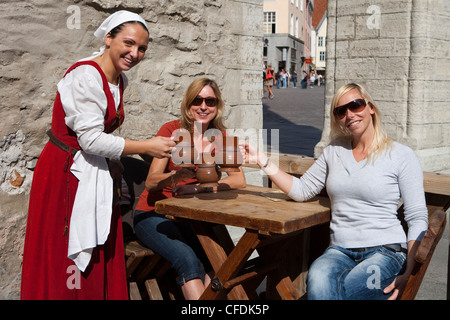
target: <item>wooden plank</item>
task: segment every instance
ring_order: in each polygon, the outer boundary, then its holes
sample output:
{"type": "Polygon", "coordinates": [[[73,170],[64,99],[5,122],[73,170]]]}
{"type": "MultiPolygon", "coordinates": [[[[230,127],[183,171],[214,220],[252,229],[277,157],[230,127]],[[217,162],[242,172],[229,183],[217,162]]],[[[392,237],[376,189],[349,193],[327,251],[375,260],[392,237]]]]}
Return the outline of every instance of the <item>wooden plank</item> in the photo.
{"type": "Polygon", "coordinates": [[[438,194],[450,196],[450,175],[444,174],[425,172],[424,173],[424,186],[425,192],[438,194]]]}
{"type": "Polygon", "coordinates": [[[185,218],[225,225],[231,225],[266,232],[284,234],[328,222],[330,218],[330,200],[326,197],[317,197],[305,202],[298,202],[288,199],[287,195],[279,191],[268,188],[253,186],[248,186],[244,189],[234,190],[223,192],[198,194],[194,196],[181,196],[157,201],[155,211],[161,214],[174,215],[178,218],[185,218]]]}
{"type": "Polygon", "coordinates": [[[163,300],[162,294],[161,293],[157,282],[156,279],[149,279],[145,281],[145,284],[149,297],[150,300],[163,300]]]}
{"type": "Polygon", "coordinates": [[[431,258],[435,248],[441,237],[443,232],[446,225],[446,213],[437,209],[436,211],[429,213],[430,217],[429,222],[429,226],[420,244],[415,257],[416,261],[423,264],[424,263],[431,258]]]}
{"type": "Polygon", "coordinates": [[[129,285],[129,290],[130,300],[142,300],[141,294],[140,293],[136,282],[130,282],[129,285]]]}

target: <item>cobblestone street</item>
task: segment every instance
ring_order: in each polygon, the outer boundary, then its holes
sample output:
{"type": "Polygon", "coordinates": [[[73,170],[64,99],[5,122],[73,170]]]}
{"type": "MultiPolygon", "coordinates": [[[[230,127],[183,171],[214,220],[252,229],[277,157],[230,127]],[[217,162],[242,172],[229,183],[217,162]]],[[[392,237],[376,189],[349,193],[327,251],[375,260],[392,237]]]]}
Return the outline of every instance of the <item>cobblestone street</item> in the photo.
{"type": "Polygon", "coordinates": [[[263,106],[263,128],[268,130],[269,135],[268,140],[270,144],[270,129],[279,129],[279,152],[298,155],[314,156],[314,146],[320,141],[323,128],[324,114],[324,86],[305,89],[301,89],[300,87],[294,88],[291,82],[290,87],[277,89],[275,85],[272,89],[274,94],[274,99],[269,99],[267,92],[262,100],[263,106]]]}

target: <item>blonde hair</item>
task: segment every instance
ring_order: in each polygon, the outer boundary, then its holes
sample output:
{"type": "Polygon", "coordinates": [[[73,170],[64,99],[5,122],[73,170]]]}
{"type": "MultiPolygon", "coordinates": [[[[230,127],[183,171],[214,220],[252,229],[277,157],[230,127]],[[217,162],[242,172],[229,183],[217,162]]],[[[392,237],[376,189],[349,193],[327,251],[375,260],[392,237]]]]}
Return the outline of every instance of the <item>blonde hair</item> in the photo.
{"type": "Polygon", "coordinates": [[[333,111],[338,105],[338,103],[342,96],[354,89],[358,90],[358,91],[361,96],[373,110],[375,114],[372,114],[372,121],[374,128],[374,138],[369,148],[367,157],[368,161],[373,163],[384,151],[388,152],[392,146],[392,139],[389,138],[381,122],[381,113],[370,95],[366,89],[357,83],[350,83],[342,86],[336,91],[333,97],[330,109],[330,141],[339,140],[352,140],[352,137],[349,131],[345,127],[341,126],[339,119],[336,118],[333,111]]]}
{"type": "Polygon", "coordinates": [[[225,131],[227,129],[223,123],[222,117],[224,105],[221,95],[220,89],[215,81],[207,78],[201,78],[193,81],[188,88],[185,94],[181,103],[181,110],[180,127],[186,129],[190,132],[193,132],[194,119],[190,112],[190,108],[193,101],[198,95],[202,89],[206,86],[210,86],[214,92],[215,95],[218,100],[217,113],[214,119],[210,123],[208,129],[213,128],[217,129],[221,131],[225,131]]]}

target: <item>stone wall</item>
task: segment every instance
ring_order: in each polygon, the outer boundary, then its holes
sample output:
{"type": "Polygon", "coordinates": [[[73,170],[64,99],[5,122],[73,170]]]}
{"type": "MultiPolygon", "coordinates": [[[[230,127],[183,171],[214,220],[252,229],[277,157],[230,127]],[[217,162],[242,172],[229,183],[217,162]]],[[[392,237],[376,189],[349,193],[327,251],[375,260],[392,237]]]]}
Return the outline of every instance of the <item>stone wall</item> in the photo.
{"type": "Polygon", "coordinates": [[[448,103],[450,88],[450,32],[450,2],[446,0],[423,1],[419,0],[400,0],[396,1],[378,0],[328,0],[327,57],[325,122],[322,139],[314,153],[319,154],[328,141],[329,129],[329,110],[333,94],[342,84],[352,81],[358,82],[367,88],[383,113],[383,121],[390,136],[414,149],[418,155],[425,171],[444,171],[450,169],[450,108],[448,103]]]}
{"type": "Polygon", "coordinates": [[[0,299],[18,299],[20,291],[20,274],[29,195],[34,167],[40,152],[47,140],[45,133],[51,123],[52,106],[57,84],[66,69],[77,60],[89,55],[103,44],[92,36],[99,24],[111,13],[122,8],[141,14],[148,23],[152,40],[144,60],[127,74],[130,81],[125,97],[126,119],[120,134],[126,138],[137,139],[152,137],[164,122],[175,119],[179,116],[179,105],[186,88],[194,78],[206,76],[216,79],[221,89],[226,103],[225,121],[230,128],[262,128],[262,109],[261,105],[262,87],[261,71],[262,51],[262,0],[179,0],[174,1],[154,0],[100,0],[56,1],[32,0],[24,1],[2,0],[0,4],[0,31],[2,40],[0,44],[0,244],[0,299]]]}

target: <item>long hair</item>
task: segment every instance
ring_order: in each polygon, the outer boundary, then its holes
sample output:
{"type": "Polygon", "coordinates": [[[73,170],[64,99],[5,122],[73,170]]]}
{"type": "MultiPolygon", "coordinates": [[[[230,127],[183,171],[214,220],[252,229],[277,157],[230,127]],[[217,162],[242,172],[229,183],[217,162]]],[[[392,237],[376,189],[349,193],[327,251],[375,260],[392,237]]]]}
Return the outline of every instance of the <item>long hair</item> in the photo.
{"type": "Polygon", "coordinates": [[[193,133],[194,119],[190,112],[190,108],[193,101],[198,95],[202,89],[206,86],[210,86],[214,92],[215,95],[218,100],[217,113],[214,119],[210,123],[208,128],[213,128],[217,129],[221,131],[225,131],[227,129],[223,123],[222,117],[224,105],[221,95],[220,89],[215,81],[207,78],[201,78],[193,81],[188,88],[182,100],[181,104],[181,108],[180,127],[186,129],[190,132],[193,133]]]}
{"type": "Polygon", "coordinates": [[[366,89],[357,83],[350,83],[342,86],[336,91],[333,97],[330,110],[330,141],[339,140],[351,140],[352,138],[351,134],[345,127],[341,126],[340,121],[334,115],[333,111],[338,105],[340,98],[348,92],[354,89],[358,90],[362,98],[365,99],[369,106],[374,110],[374,114],[372,114],[372,121],[374,128],[374,137],[368,151],[368,162],[373,162],[377,159],[379,155],[390,150],[392,146],[392,139],[389,138],[381,122],[381,113],[370,95],[366,89]]]}

